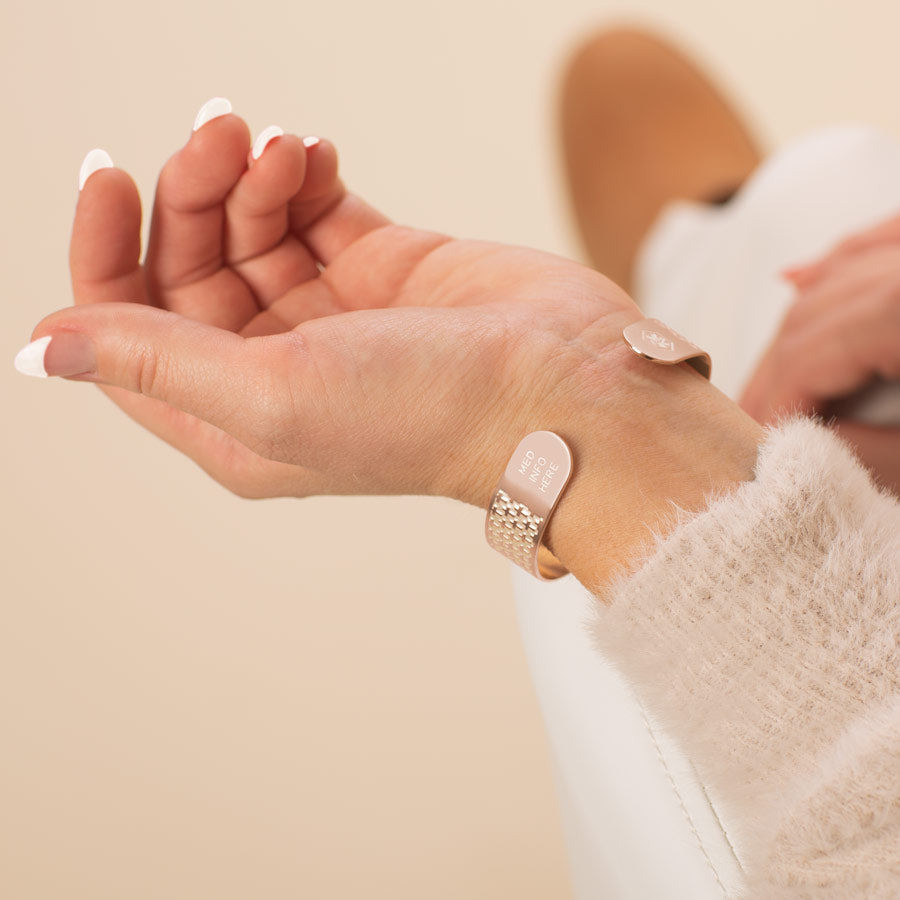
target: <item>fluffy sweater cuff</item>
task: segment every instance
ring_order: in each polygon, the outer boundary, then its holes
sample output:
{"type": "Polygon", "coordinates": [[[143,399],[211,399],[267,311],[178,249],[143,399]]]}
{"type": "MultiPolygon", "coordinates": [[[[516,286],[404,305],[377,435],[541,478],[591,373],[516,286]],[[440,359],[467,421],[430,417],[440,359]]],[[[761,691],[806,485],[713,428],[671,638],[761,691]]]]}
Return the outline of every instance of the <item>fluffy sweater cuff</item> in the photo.
{"type": "Polygon", "coordinates": [[[647,708],[683,747],[739,842],[743,834],[750,845],[782,828],[786,811],[799,805],[841,735],[859,725],[875,709],[890,707],[900,690],[900,507],[892,496],[878,490],[848,449],[832,432],[810,419],[793,419],[769,430],[759,452],[755,477],[729,495],[713,498],[701,514],[677,513],[677,522],[665,537],[655,537],[646,552],[611,584],[597,610],[594,635],[599,650],[619,668],[647,708]]]}

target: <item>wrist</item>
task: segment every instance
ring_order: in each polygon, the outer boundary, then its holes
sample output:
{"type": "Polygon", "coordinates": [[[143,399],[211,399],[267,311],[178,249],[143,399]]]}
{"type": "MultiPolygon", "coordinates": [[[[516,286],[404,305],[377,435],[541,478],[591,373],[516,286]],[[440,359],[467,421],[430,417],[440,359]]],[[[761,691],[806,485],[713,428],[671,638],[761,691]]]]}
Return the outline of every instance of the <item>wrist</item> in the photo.
{"type": "Polygon", "coordinates": [[[517,443],[528,431],[545,429],[557,433],[570,447],[574,461],[572,477],[548,523],[543,542],[575,577],[595,593],[602,589],[614,572],[635,559],[654,533],[664,534],[674,521],[675,506],[688,511],[702,511],[711,495],[733,490],[743,481],[752,479],[762,429],[734,403],[686,365],[664,366],[638,358],[620,338],[558,370],[554,389],[542,394],[544,401],[529,409],[520,433],[510,435],[480,493],[478,505],[486,509],[496,483],[517,443]]]}

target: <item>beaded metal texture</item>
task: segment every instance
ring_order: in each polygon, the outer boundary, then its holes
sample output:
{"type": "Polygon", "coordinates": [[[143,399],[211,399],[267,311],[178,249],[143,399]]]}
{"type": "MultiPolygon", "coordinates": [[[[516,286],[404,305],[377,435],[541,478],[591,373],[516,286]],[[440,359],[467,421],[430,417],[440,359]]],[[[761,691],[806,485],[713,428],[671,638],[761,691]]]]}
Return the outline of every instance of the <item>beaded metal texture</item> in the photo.
{"type": "Polygon", "coordinates": [[[512,561],[529,571],[537,550],[543,517],[534,515],[525,504],[514,500],[502,489],[496,491],[488,514],[487,527],[489,544],[512,561]]]}
{"type": "Polygon", "coordinates": [[[551,580],[567,573],[565,567],[541,542],[547,523],[572,473],[572,457],[568,446],[556,433],[536,430],[522,439],[512,455],[504,473],[493,494],[485,521],[485,536],[490,546],[540,580],[551,580]]]}

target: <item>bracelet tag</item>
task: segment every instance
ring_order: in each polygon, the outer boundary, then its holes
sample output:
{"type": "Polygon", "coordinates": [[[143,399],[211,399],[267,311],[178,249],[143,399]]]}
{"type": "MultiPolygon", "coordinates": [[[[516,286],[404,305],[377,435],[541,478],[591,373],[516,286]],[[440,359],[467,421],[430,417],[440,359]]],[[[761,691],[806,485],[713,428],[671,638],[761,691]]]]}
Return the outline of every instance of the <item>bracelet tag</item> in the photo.
{"type": "Polygon", "coordinates": [[[541,580],[551,580],[567,574],[568,570],[541,542],[548,520],[572,474],[572,456],[569,447],[558,435],[549,431],[535,431],[523,438],[517,446],[495,491],[486,517],[485,534],[490,546],[541,580]]]}
{"type": "Polygon", "coordinates": [[[623,337],[635,353],[644,358],[660,364],[673,365],[682,362],[687,362],[708,380],[711,375],[711,359],[710,355],[662,322],[655,319],[644,319],[631,324],[623,330],[623,337]]]}

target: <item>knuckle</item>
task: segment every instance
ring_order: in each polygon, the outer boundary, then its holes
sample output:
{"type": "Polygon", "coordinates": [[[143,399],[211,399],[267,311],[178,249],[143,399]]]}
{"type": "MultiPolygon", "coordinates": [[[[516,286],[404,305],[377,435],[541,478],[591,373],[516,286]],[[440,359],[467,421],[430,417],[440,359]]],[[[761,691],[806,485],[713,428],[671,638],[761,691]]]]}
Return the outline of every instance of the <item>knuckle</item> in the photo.
{"type": "Polygon", "coordinates": [[[164,397],[168,366],[161,355],[144,346],[140,346],[133,349],[132,366],[134,388],[142,395],[160,399],[164,397]]]}

